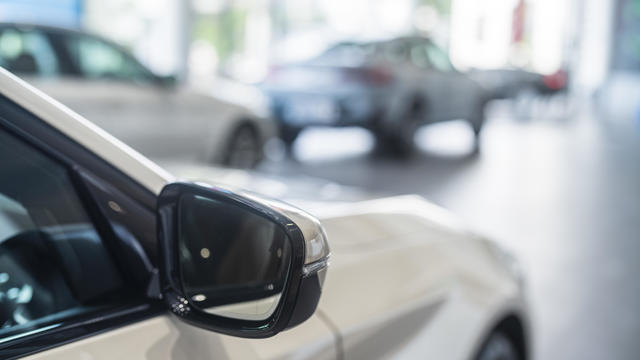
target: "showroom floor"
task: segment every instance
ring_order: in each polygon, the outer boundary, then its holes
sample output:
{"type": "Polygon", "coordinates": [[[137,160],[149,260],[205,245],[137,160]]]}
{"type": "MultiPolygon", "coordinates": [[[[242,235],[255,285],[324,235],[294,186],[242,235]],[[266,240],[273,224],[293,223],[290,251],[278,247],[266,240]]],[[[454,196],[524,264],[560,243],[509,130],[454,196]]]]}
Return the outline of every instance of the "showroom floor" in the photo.
{"type": "Polygon", "coordinates": [[[640,352],[640,191],[640,129],[596,117],[586,110],[573,115],[549,116],[535,115],[526,120],[515,120],[499,105],[494,107],[481,139],[480,152],[473,154],[471,133],[463,122],[454,122],[424,128],[416,137],[422,150],[412,159],[403,161],[370,156],[373,143],[370,134],[358,129],[312,129],[303,133],[294,148],[295,160],[266,162],[260,170],[284,174],[302,174],[315,176],[385,194],[418,193],[458,214],[474,228],[497,239],[520,258],[527,272],[534,331],[534,351],[537,359],[637,359],[640,352]]]}

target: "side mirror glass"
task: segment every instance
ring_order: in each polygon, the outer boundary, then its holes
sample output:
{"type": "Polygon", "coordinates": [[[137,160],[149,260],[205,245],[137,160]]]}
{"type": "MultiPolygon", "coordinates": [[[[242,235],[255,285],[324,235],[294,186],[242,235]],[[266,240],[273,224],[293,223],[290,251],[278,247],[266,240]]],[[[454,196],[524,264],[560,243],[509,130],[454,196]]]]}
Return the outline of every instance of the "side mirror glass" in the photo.
{"type": "Polygon", "coordinates": [[[224,189],[185,183],[173,183],[164,188],[158,200],[158,217],[160,252],[163,263],[161,275],[163,297],[174,314],[195,325],[219,332],[244,337],[262,337],[271,336],[284,329],[293,326],[311,316],[318,302],[329,253],[325,235],[318,221],[298,209],[273,200],[266,200],[253,195],[235,193],[224,189]]]}
{"type": "Polygon", "coordinates": [[[291,264],[291,240],[277,223],[235,204],[187,193],[180,199],[178,210],[179,216],[178,255],[184,293],[193,303],[194,307],[206,312],[232,318],[248,320],[264,320],[272,315],[281,297],[291,264]]]}

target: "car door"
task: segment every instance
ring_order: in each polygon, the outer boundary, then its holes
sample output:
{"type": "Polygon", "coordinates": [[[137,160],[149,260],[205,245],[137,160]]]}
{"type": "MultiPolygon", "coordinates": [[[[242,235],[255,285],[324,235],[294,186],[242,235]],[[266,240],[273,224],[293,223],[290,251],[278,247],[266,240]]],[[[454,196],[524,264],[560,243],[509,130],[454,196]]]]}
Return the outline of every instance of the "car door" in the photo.
{"type": "Polygon", "coordinates": [[[421,44],[432,72],[433,76],[437,76],[442,79],[441,84],[446,94],[446,99],[443,103],[446,107],[445,111],[446,115],[446,120],[465,118],[471,113],[470,109],[474,109],[478,106],[476,96],[478,87],[467,75],[456,70],[452,64],[446,52],[431,41],[427,40],[421,44]]]}
{"type": "Polygon", "coordinates": [[[450,78],[447,73],[440,70],[432,66],[427,53],[424,40],[412,40],[408,41],[409,51],[408,55],[410,67],[414,73],[413,77],[417,83],[416,85],[417,93],[422,95],[423,99],[423,106],[427,122],[434,122],[449,119],[451,115],[451,87],[450,78]]]}
{"type": "Polygon", "coordinates": [[[0,98],[0,274],[0,358],[12,358],[30,355],[32,359],[103,359],[126,358],[169,359],[219,358],[268,359],[329,359],[337,357],[336,340],[328,327],[318,315],[292,330],[269,339],[258,340],[234,338],[193,327],[170,316],[158,299],[153,297],[153,278],[156,273],[154,195],[108,164],[5,98],[0,98]]]}

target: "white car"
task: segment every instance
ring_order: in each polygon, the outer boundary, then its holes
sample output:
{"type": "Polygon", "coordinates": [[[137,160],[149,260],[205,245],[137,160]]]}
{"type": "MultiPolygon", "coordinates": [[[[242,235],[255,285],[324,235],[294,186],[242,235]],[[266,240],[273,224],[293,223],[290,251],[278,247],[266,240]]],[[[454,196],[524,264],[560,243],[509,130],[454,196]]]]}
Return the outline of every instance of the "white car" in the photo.
{"type": "MultiPolygon", "coordinates": [[[[85,119],[0,68],[0,274],[0,358],[28,357],[32,359],[445,359],[528,359],[529,327],[520,271],[515,260],[493,243],[467,231],[450,214],[416,196],[333,203],[307,202],[320,221],[293,206],[227,187],[182,182],[85,119]]],[[[196,178],[215,174],[193,167],[191,175],[196,178]]]]}
{"type": "Polygon", "coordinates": [[[204,161],[242,168],[254,167],[260,160],[264,143],[276,134],[276,125],[269,116],[268,107],[258,90],[246,88],[235,97],[242,99],[242,104],[215,95],[216,91],[199,91],[175,84],[175,79],[155,75],[123,48],[103,38],[76,31],[43,26],[0,23],[0,66],[10,70],[116,136],[148,157],[204,161]]]}

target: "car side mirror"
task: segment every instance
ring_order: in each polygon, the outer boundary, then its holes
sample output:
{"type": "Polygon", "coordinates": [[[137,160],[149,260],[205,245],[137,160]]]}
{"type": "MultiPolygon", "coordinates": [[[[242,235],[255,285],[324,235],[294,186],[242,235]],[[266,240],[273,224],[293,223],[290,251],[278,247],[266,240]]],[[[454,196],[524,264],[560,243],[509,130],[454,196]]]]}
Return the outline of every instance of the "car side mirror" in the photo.
{"type": "Polygon", "coordinates": [[[228,335],[251,338],[268,337],[302,322],[312,315],[319,300],[329,257],[329,249],[325,233],[318,220],[294,207],[275,200],[265,199],[253,194],[241,194],[220,188],[189,183],[171,183],[164,187],[158,199],[157,212],[159,251],[161,259],[160,274],[162,294],[165,302],[173,314],[193,325],[228,335]]]}

